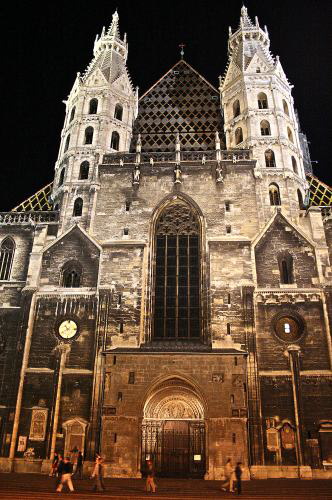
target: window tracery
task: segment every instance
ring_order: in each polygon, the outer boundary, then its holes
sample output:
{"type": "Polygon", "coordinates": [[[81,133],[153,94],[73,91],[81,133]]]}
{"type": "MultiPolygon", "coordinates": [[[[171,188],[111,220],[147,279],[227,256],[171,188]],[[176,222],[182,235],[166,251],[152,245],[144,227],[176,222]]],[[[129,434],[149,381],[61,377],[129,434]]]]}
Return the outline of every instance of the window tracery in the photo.
{"type": "Polygon", "coordinates": [[[177,202],[166,207],[160,216],[156,226],[156,256],[155,279],[154,339],[199,338],[200,334],[200,226],[197,216],[191,208],[183,202],[177,202]]]}
{"type": "Polygon", "coordinates": [[[10,279],[10,275],[14,256],[15,248],[15,243],[10,237],[6,237],[3,241],[0,248],[0,280],[6,281],[10,279]]]}

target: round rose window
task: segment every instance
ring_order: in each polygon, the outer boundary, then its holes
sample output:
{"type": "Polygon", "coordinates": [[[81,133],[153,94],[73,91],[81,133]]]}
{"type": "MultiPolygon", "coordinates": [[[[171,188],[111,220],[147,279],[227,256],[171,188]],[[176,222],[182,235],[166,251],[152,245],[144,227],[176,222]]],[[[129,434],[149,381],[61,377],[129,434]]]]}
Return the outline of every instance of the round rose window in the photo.
{"type": "Polygon", "coordinates": [[[282,340],[286,342],[290,342],[298,340],[301,336],[303,332],[304,327],[302,322],[298,319],[291,316],[283,315],[285,316],[279,316],[275,321],[274,329],[278,337],[282,340]]]}

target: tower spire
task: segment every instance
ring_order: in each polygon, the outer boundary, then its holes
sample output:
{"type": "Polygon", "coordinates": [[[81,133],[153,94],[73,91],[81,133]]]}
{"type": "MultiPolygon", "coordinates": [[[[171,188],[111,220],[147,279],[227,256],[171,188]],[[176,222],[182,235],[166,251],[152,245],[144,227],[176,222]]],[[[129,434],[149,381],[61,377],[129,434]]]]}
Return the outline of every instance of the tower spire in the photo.
{"type": "Polygon", "coordinates": [[[119,21],[119,16],[117,11],[116,9],[112,16],[112,21],[110,27],[108,28],[107,35],[115,37],[120,38],[119,21]]]}

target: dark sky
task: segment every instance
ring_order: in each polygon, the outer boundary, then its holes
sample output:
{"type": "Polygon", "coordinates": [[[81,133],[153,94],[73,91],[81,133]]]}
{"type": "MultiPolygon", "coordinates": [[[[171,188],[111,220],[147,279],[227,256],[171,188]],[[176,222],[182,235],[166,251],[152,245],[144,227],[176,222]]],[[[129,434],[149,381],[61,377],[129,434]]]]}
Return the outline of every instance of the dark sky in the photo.
{"type": "MultiPolygon", "coordinates": [[[[105,0],[85,1],[68,0],[64,2],[45,1],[39,9],[36,2],[10,2],[6,20],[7,44],[2,49],[4,83],[7,90],[3,94],[6,113],[5,124],[5,149],[8,155],[0,170],[1,196],[0,211],[9,210],[52,180],[65,108],[61,100],[66,99],[78,71],[83,72],[92,57],[93,41],[104,25],[109,26],[113,11],[118,7],[121,33],[127,32],[129,44],[128,67],[134,84],[139,86],[141,95],[179,59],[178,43],[186,42],[185,59],[214,85],[218,85],[218,75],[223,73],[227,59],[228,26],[238,27],[242,0],[214,1],[180,1],[105,0]]],[[[252,20],[256,14],[262,26],[267,25],[270,36],[272,53],[279,56],[289,81],[294,85],[293,94],[303,130],[307,133],[310,143],[312,159],[318,162],[314,164],[315,175],[332,186],[331,157],[330,153],[332,134],[331,117],[332,105],[331,90],[332,44],[331,31],[332,3],[328,0],[247,0],[246,5],[252,20]]]]}

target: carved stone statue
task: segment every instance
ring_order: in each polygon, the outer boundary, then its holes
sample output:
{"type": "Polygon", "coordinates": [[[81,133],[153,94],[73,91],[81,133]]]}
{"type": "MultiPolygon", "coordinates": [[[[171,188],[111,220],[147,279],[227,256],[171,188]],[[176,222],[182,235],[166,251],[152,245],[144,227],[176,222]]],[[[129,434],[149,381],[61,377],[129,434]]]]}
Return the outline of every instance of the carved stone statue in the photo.
{"type": "Polygon", "coordinates": [[[174,170],[174,183],[177,184],[177,183],[181,184],[182,182],[182,174],[181,169],[179,165],[176,165],[176,168],[174,170]]]}
{"type": "Polygon", "coordinates": [[[238,161],[237,157],[234,153],[232,156],[232,160],[233,164],[236,164],[238,161]]]}
{"type": "Polygon", "coordinates": [[[216,168],[216,182],[218,183],[223,182],[224,179],[223,174],[222,168],[220,164],[219,162],[216,168]]]}
{"type": "Polygon", "coordinates": [[[135,167],[133,171],[133,184],[139,184],[140,180],[140,169],[138,165],[135,165],[135,167]]]}

